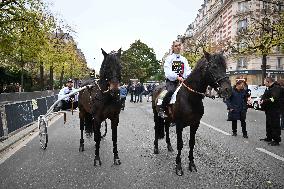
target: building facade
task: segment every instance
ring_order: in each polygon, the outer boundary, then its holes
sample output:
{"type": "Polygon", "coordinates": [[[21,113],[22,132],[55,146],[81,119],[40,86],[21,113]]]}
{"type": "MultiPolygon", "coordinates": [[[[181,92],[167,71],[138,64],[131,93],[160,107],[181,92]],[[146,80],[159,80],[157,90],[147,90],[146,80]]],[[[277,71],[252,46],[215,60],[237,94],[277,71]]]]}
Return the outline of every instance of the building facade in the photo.
{"type": "MultiPolygon", "coordinates": [[[[268,6],[273,10],[277,10],[280,12],[284,10],[283,0],[243,0],[204,0],[204,1],[193,23],[189,25],[185,35],[190,36],[190,40],[199,41],[206,39],[206,43],[209,43],[216,47],[214,51],[218,51],[218,45],[224,47],[235,39],[239,31],[248,27],[248,25],[252,23],[249,15],[255,12],[262,13],[263,9],[268,6]]],[[[255,54],[233,56],[232,52],[226,54],[227,62],[227,73],[232,81],[233,84],[237,77],[241,77],[246,78],[248,84],[255,84],[260,85],[262,82],[262,56],[255,54]]],[[[280,47],[276,47],[268,54],[267,59],[266,74],[278,80],[284,80],[284,49],[280,47]]]]}

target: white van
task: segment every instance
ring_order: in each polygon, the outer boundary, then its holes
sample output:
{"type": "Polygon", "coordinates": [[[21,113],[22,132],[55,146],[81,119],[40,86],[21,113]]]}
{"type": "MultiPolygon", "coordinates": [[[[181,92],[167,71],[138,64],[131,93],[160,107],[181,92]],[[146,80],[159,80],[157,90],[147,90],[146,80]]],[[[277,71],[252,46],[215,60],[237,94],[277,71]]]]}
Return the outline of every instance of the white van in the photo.
{"type": "Polygon", "coordinates": [[[251,94],[249,99],[248,100],[248,105],[249,107],[253,107],[255,109],[261,109],[260,103],[259,103],[261,98],[264,93],[266,89],[266,87],[264,86],[252,85],[248,85],[248,89],[250,90],[250,94],[251,94]]]}

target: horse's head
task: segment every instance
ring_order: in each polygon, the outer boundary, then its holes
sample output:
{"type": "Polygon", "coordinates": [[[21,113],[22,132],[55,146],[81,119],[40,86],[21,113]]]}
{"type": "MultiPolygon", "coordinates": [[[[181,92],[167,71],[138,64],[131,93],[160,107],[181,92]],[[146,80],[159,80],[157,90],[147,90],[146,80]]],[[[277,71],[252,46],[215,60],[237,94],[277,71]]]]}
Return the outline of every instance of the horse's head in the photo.
{"type": "Polygon", "coordinates": [[[119,84],[121,80],[121,66],[120,62],[121,50],[120,48],[117,52],[106,53],[103,49],[101,49],[104,56],[104,59],[101,66],[100,73],[100,80],[104,83],[106,83],[110,90],[113,91],[118,91],[119,89],[119,84]]]}
{"type": "Polygon", "coordinates": [[[207,80],[208,84],[212,87],[218,92],[221,97],[227,98],[231,95],[232,91],[231,83],[228,77],[227,75],[226,77],[226,62],[224,56],[221,54],[212,54],[212,55],[205,51],[204,50],[204,55],[208,63],[206,67],[206,72],[207,80]]]}

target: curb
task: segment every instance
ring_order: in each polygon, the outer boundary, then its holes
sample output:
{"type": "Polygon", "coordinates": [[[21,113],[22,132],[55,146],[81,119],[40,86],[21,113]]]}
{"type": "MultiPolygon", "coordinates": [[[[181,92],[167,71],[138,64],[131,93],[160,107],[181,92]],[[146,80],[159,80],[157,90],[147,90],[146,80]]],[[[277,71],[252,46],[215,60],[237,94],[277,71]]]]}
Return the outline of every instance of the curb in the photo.
{"type": "MultiPolygon", "coordinates": [[[[20,131],[15,134],[10,136],[6,139],[0,142],[0,153],[1,153],[10,147],[14,144],[22,139],[27,136],[34,132],[38,129],[38,125],[37,121],[32,122],[32,123],[25,126],[23,127],[25,128],[20,130],[20,131]]],[[[55,122],[51,122],[54,118],[57,117],[59,118],[53,121],[55,121],[59,119],[64,115],[61,114],[56,114],[48,117],[48,121],[50,122],[49,126],[55,122]]]]}

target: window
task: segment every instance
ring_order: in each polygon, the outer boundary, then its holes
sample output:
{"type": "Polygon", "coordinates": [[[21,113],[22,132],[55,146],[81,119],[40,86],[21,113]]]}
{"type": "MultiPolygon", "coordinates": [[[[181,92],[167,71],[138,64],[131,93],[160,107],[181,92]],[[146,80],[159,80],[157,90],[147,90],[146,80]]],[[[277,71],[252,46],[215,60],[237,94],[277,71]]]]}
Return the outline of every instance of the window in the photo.
{"type": "Polygon", "coordinates": [[[281,68],[281,57],[278,57],[277,60],[277,67],[278,69],[281,68]]]}
{"type": "Polygon", "coordinates": [[[238,30],[239,32],[247,29],[248,23],[247,24],[247,19],[243,19],[245,20],[240,20],[238,23],[238,30]]]}
{"type": "Polygon", "coordinates": [[[237,67],[240,68],[247,68],[247,62],[245,58],[243,57],[242,57],[238,59],[237,62],[237,67]]]}
{"type": "Polygon", "coordinates": [[[246,1],[242,1],[244,2],[239,2],[238,5],[238,11],[241,12],[247,12],[248,10],[248,2],[246,1]]]}
{"type": "MultiPolygon", "coordinates": [[[[284,4],[279,4],[279,11],[284,11],[284,4]]],[[[279,1],[279,3],[280,3],[280,2],[279,1]]]]}

